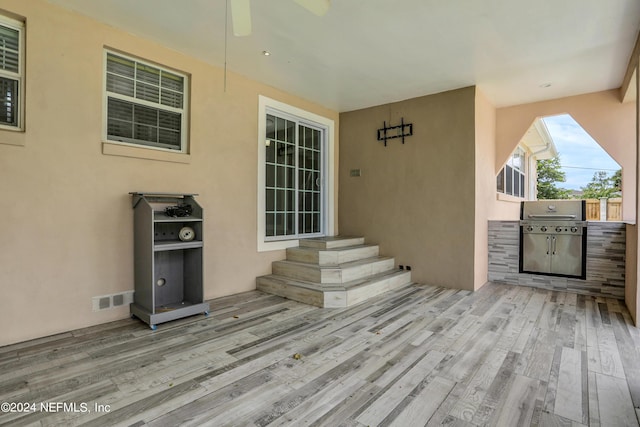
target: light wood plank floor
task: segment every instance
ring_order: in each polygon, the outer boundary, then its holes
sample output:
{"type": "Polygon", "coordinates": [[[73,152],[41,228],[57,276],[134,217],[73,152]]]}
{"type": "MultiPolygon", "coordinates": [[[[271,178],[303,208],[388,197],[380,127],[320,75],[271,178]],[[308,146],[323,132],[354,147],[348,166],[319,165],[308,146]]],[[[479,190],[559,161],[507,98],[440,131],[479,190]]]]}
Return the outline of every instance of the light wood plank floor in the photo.
{"type": "Polygon", "coordinates": [[[475,293],[420,285],[409,286],[348,309],[320,309],[255,291],[211,301],[211,317],[199,316],[159,325],[157,332],[138,321],[130,319],[0,348],[0,402],[38,405],[19,412],[0,413],[0,424],[20,425],[249,426],[418,426],[429,425],[478,426],[636,426],[640,412],[640,330],[633,327],[627,310],[616,300],[491,283],[475,293]],[[45,402],[56,412],[45,412],[39,405],[45,402]]]}

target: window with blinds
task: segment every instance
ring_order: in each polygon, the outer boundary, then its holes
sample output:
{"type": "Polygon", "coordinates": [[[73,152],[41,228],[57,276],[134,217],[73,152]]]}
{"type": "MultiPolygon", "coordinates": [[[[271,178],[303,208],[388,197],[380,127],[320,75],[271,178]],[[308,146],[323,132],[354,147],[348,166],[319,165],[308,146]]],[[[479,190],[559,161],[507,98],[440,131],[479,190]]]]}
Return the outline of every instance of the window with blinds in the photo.
{"type": "Polygon", "coordinates": [[[106,52],[106,128],[107,140],[186,152],[186,128],[187,118],[186,97],[188,80],[187,76],[119,54],[106,52]]]}
{"type": "Polygon", "coordinates": [[[5,127],[18,130],[22,128],[21,109],[22,98],[23,62],[23,40],[22,35],[24,27],[22,22],[12,20],[5,17],[0,17],[0,127],[5,127]]]}
{"type": "Polygon", "coordinates": [[[519,145],[497,176],[497,191],[506,194],[521,198],[525,198],[526,180],[525,163],[526,157],[526,153],[519,145]]]}

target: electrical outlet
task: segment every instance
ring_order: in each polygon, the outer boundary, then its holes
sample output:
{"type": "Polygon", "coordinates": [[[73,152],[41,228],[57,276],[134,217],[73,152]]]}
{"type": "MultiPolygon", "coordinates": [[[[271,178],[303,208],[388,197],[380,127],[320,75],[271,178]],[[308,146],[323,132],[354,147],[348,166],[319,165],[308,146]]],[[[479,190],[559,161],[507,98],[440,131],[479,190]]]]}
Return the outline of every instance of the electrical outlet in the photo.
{"type": "Polygon", "coordinates": [[[411,271],[411,266],[407,265],[406,268],[407,271],[411,271]]]}
{"type": "Polygon", "coordinates": [[[403,265],[399,265],[399,270],[404,270],[404,266],[403,265]]]}

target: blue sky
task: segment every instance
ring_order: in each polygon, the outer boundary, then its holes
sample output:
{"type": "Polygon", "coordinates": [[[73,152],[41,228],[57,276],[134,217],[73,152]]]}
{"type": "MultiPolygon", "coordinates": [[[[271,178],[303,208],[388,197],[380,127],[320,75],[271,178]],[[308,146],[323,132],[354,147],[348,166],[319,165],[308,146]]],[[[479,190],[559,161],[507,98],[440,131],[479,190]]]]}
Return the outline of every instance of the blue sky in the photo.
{"type": "Polygon", "coordinates": [[[579,190],[590,182],[595,172],[602,169],[611,175],[620,167],[578,123],[570,115],[549,116],[543,119],[556,146],[566,177],[566,182],[557,184],[562,188],[579,190]]]}

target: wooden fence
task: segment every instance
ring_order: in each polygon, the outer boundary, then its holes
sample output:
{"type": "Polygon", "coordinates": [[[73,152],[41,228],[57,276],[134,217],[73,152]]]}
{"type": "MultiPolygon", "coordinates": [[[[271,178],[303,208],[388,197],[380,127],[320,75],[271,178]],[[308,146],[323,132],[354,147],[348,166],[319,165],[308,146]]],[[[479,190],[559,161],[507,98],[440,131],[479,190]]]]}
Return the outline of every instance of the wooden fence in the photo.
{"type": "Polygon", "coordinates": [[[622,221],[622,198],[611,198],[606,200],[594,199],[586,199],[586,219],[592,221],[622,221]]]}

